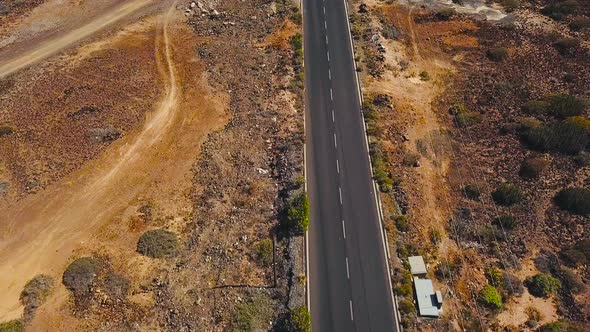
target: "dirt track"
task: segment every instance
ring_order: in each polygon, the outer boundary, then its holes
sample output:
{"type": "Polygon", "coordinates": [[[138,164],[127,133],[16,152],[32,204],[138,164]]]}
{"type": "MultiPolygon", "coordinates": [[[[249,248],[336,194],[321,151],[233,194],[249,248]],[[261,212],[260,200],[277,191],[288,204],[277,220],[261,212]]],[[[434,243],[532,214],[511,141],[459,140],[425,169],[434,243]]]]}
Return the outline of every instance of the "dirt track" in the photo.
{"type": "MultiPolygon", "coordinates": [[[[3,272],[0,276],[0,321],[18,317],[22,311],[17,299],[25,282],[38,273],[49,273],[59,281],[64,267],[73,252],[88,252],[97,247],[90,244],[104,245],[98,234],[122,211],[138,198],[150,190],[159,194],[170,192],[177,195],[180,185],[190,170],[193,160],[187,156],[196,155],[201,142],[209,131],[219,127],[223,122],[223,105],[206,100],[211,93],[202,83],[194,65],[179,71],[172,58],[179,54],[174,52],[173,39],[168,33],[170,23],[176,23],[174,36],[183,35],[178,13],[171,6],[156,38],[156,50],[158,61],[158,70],[161,74],[165,93],[153,112],[149,114],[143,127],[111,145],[105,153],[59,183],[36,195],[26,198],[0,216],[0,268],[3,272]],[[185,84],[188,79],[197,80],[192,84],[185,84]]],[[[75,41],[76,36],[62,42],[63,47],[75,41]]],[[[147,1],[134,1],[136,9],[147,1]]],[[[23,66],[35,60],[20,62],[23,66]]],[[[179,64],[189,62],[185,57],[179,64]]],[[[115,225],[124,229],[127,225],[115,225]]],[[[55,50],[43,53],[48,55],[55,50]]],[[[94,24],[95,30],[101,28],[94,24]]]]}
{"type": "Polygon", "coordinates": [[[90,36],[100,30],[120,20],[152,2],[152,0],[134,0],[124,4],[83,26],[55,39],[46,41],[46,42],[22,54],[15,58],[0,64],[0,79],[30,65],[48,57],[81,40],[90,36]]]}

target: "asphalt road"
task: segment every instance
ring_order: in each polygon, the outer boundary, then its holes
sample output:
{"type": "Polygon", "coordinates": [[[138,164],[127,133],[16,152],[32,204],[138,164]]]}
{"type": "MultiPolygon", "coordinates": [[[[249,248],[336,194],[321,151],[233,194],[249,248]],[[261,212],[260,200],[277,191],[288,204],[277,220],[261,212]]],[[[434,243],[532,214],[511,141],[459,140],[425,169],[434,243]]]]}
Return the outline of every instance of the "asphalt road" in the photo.
{"type": "Polygon", "coordinates": [[[310,200],[311,216],[309,235],[309,253],[310,301],[313,331],[397,331],[390,283],[385,260],[386,256],[371,177],[367,143],[362,120],[344,0],[303,0],[306,98],[306,155],[307,187],[310,200]]]}

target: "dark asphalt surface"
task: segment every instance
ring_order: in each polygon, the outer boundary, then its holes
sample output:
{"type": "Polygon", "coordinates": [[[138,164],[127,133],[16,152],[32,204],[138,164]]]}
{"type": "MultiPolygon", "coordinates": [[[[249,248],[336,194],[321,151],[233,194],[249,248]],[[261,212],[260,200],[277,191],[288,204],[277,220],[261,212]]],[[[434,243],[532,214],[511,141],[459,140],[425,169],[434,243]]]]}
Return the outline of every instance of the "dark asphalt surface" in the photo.
{"type": "Polygon", "coordinates": [[[343,331],[397,331],[390,285],[385,259],[385,251],[371,177],[368,154],[357,91],[352,51],[349,39],[344,0],[303,0],[304,24],[306,103],[306,160],[307,180],[311,211],[311,220],[309,234],[309,273],[312,326],[314,332],[343,331]]]}

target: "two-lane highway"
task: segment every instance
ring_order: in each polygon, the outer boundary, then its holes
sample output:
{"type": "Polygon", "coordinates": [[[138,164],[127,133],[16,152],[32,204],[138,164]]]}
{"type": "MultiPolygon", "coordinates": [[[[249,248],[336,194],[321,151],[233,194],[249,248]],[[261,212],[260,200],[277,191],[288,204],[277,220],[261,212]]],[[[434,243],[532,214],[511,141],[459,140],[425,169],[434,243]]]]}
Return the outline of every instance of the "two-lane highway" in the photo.
{"type": "Polygon", "coordinates": [[[344,0],[303,0],[304,26],[306,102],[306,164],[307,186],[310,199],[311,219],[309,235],[310,292],[313,331],[397,331],[391,288],[386,262],[386,255],[371,176],[368,150],[361,112],[352,49],[344,0]]]}

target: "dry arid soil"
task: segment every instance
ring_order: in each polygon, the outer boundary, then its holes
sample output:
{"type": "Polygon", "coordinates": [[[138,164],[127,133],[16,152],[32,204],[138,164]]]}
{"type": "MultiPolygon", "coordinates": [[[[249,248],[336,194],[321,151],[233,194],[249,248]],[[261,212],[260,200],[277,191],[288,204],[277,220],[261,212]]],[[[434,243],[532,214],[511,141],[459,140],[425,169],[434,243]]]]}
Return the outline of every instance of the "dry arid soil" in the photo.
{"type": "Polygon", "coordinates": [[[191,5],[191,1],[123,1],[49,0],[45,1],[7,1],[0,4],[0,208],[0,330],[13,327],[34,330],[140,330],[201,331],[274,328],[283,322],[289,310],[303,303],[301,237],[282,236],[276,230],[279,216],[301,173],[301,95],[293,70],[294,51],[290,41],[300,31],[297,6],[288,1],[202,1],[191,5]],[[137,241],[152,229],[173,235],[173,251],[157,259],[137,241]],[[52,282],[27,283],[37,275],[45,275],[52,282]]]}

